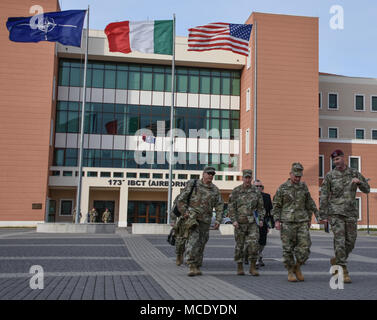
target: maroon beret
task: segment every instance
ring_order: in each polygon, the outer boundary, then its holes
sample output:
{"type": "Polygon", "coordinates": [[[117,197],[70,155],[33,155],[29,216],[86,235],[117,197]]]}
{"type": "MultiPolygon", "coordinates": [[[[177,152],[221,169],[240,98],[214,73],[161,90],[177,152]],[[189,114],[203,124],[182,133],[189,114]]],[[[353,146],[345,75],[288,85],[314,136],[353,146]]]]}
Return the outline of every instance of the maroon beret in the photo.
{"type": "Polygon", "coordinates": [[[331,154],[331,158],[334,158],[340,156],[344,156],[344,154],[342,150],[338,149],[334,150],[331,154]]]}

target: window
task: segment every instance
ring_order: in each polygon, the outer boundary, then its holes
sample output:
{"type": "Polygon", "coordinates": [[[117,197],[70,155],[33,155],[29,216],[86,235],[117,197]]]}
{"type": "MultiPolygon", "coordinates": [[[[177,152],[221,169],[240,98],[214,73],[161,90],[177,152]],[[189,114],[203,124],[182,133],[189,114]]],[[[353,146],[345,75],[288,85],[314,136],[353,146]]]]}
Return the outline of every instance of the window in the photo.
{"type": "Polygon", "coordinates": [[[245,152],[247,155],[250,151],[249,147],[250,145],[250,129],[247,129],[245,135],[246,133],[245,140],[245,152]]]}
{"type": "Polygon", "coordinates": [[[330,155],[330,167],[332,171],[335,167],[335,163],[334,165],[333,160],[330,155]]]}
{"type": "Polygon", "coordinates": [[[377,96],[371,96],[371,111],[373,112],[377,112],[377,96]]]}
{"type": "Polygon", "coordinates": [[[330,128],[329,126],[328,131],[328,138],[333,139],[339,138],[338,137],[338,128],[330,128]]]}
{"type": "Polygon", "coordinates": [[[323,93],[319,92],[319,108],[322,109],[322,94],[323,93]]]}
{"type": "Polygon", "coordinates": [[[250,93],[250,89],[249,87],[246,91],[246,111],[249,111],[250,110],[251,102],[250,97],[251,99],[250,93]]]}
{"type": "Polygon", "coordinates": [[[349,167],[350,167],[359,171],[361,171],[361,157],[357,156],[349,156],[349,167]]]}
{"type": "Polygon", "coordinates": [[[337,110],[338,108],[338,94],[336,93],[329,93],[328,96],[328,109],[330,109],[337,110]]]}
{"type": "Polygon", "coordinates": [[[355,103],[354,110],[357,111],[365,111],[364,104],[364,95],[355,95],[355,103]]]}
{"type": "Polygon", "coordinates": [[[319,131],[319,138],[322,138],[322,129],[320,126],[319,131]]]}
{"type": "Polygon", "coordinates": [[[61,199],[60,204],[60,215],[63,216],[71,216],[73,212],[73,200],[71,199],[61,199]]]}
{"type": "Polygon", "coordinates": [[[362,219],[361,201],[361,197],[356,197],[355,200],[355,206],[358,211],[358,221],[361,221],[362,219]]]}
{"type": "Polygon", "coordinates": [[[247,69],[250,69],[251,65],[251,48],[248,48],[247,64],[247,69]]]}
{"type": "Polygon", "coordinates": [[[372,129],[371,132],[371,139],[376,140],[377,140],[377,129],[372,129]]]}
{"type": "Polygon", "coordinates": [[[357,128],[355,130],[355,138],[358,139],[364,139],[365,137],[365,129],[361,129],[357,128]]]}
{"type": "Polygon", "coordinates": [[[319,155],[319,178],[323,178],[324,176],[324,157],[323,155],[319,155]]]}

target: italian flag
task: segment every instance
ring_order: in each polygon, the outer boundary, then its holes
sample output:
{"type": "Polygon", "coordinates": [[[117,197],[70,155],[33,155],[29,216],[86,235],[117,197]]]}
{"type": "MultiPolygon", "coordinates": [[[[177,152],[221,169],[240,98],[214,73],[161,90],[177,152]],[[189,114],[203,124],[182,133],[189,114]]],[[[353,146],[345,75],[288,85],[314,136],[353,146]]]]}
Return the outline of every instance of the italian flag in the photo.
{"type": "Polygon", "coordinates": [[[173,37],[173,20],[157,20],[153,21],[127,21],[111,23],[106,26],[105,30],[108,40],[110,52],[116,52],[129,53],[133,51],[138,51],[144,53],[150,53],[172,55],[173,37]]]}

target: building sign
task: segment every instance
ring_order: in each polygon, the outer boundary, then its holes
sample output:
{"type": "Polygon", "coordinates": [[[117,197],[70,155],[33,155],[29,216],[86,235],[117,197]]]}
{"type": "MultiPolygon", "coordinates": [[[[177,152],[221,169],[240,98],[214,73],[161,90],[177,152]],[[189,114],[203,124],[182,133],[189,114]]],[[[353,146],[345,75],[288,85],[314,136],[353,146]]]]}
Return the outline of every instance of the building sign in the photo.
{"type": "MultiPolygon", "coordinates": [[[[147,180],[134,180],[116,179],[109,179],[108,182],[110,186],[120,186],[124,184],[122,183],[127,183],[128,186],[133,187],[168,187],[169,185],[169,181],[165,180],[155,180],[151,179],[147,180]]],[[[172,181],[172,186],[175,187],[185,187],[187,183],[187,181],[172,181]]]]}

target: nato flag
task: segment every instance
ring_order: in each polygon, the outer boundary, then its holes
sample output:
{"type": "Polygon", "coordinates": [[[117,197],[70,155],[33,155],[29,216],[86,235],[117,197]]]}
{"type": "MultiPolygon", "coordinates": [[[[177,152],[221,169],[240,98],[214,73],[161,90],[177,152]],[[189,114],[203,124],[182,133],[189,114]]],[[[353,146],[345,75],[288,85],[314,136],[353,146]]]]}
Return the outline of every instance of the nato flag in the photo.
{"type": "Polygon", "coordinates": [[[6,25],[9,32],[9,40],[17,42],[34,42],[45,41],[58,42],[65,45],[80,47],[81,43],[82,30],[85,16],[86,10],[67,10],[67,11],[43,13],[30,17],[9,17],[6,25]]]}

